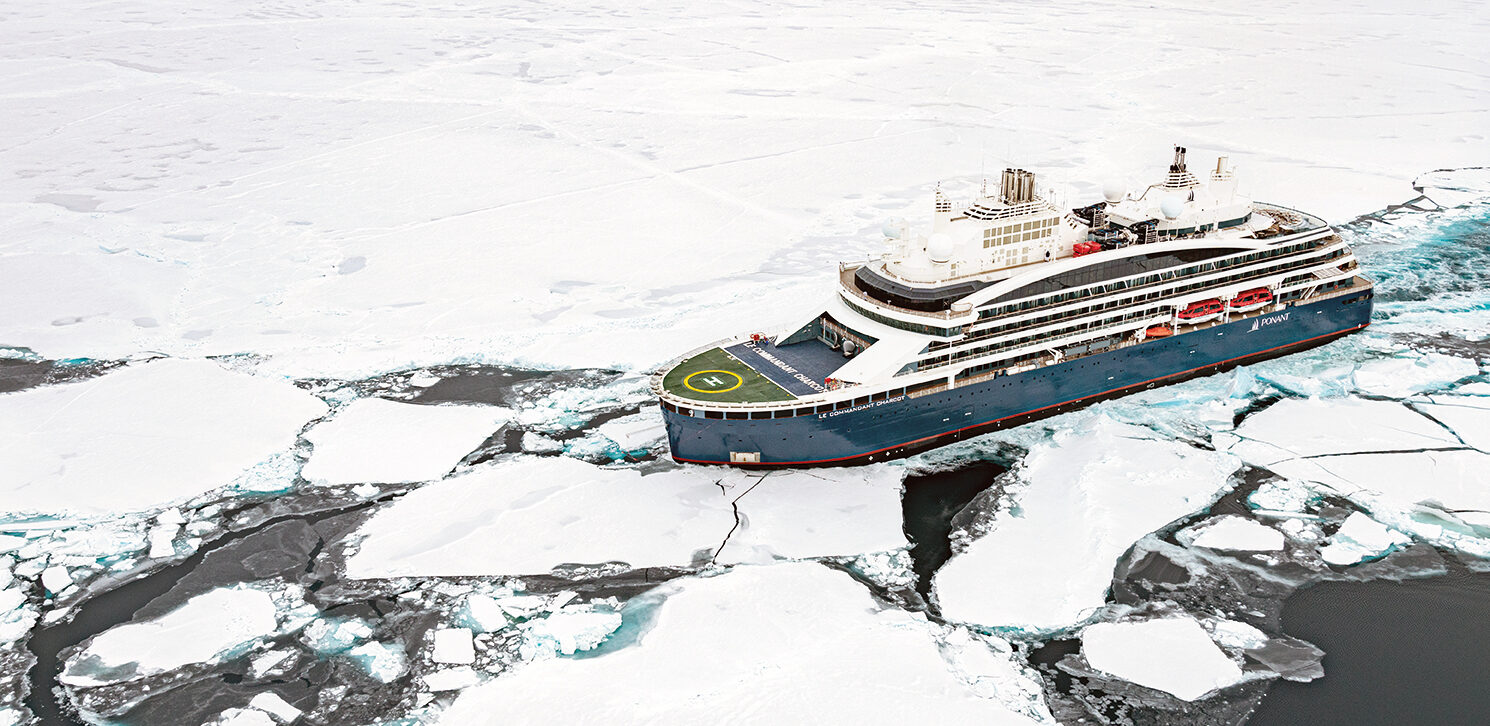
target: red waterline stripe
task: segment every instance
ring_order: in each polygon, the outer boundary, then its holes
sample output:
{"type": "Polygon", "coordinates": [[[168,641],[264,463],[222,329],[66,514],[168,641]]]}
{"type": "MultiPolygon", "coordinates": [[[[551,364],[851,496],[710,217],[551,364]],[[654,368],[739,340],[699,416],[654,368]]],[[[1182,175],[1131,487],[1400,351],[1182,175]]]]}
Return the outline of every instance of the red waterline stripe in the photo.
{"type": "MultiPolygon", "coordinates": [[[[1350,329],[1345,329],[1248,354],[1182,371],[1111,389],[1088,396],[1070,400],[976,424],[859,454],[825,459],[790,462],[746,462],[766,466],[791,466],[796,465],[826,463],[866,457],[896,448],[912,445],[954,434],[970,429],[1076,402],[1105,395],[1112,392],[1182,375],[1216,365],[1222,365],[1233,361],[1265,354],[1283,348],[1309,342],[1326,337],[1353,332],[1369,325],[1369,321],[1350,329]]],[[[730,465],[738,462],[731,462],[707,460],[697,460],[674,456],[675,460],[693,463],[730,465]]]]}

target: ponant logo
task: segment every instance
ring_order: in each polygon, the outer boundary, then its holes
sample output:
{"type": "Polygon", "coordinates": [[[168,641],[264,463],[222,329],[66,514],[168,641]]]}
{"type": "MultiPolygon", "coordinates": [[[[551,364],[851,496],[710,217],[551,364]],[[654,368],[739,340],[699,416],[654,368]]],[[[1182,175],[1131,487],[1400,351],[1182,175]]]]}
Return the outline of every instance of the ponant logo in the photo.
{"type": "Polygon", "coordinates": [[[1254,320],[1249,332],[1258,330],[1260,327],[1264,327],[1287,320],[1292,312],[1283,313],[1283,314],[1259,318],[1254,320]]]}

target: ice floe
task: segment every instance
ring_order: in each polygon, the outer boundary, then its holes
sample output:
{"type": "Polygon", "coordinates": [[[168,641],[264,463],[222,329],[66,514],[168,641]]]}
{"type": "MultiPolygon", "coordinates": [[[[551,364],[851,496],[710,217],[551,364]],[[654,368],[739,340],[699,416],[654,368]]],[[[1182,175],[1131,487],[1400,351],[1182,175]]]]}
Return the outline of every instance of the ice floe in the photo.
{"type": "Polygon", "coordinates": [[[1210,520],[1187,532],[1192,546],[1218,550],[1239,551],[1275,551],[1283,549],[1284,537],[1280,531],[1254,520],[1234,515],[1229,515],[1210,520]]]}
{"type": "Polygon", "coordinates": [[[433,646],[431,656],[431,660],[436,663],[453,664],[470,664],[474,662],[475,656],[472,630],[465,628],[440,628],[432,631],[432,638],[433,646]]]}
{"type": "Polygon", "coordinates": [[[1010,687],[1015,680],[1026,679],[1007,651],[998,652],[965,634],[949,646],[938,642],[939,628],[920,615],[878,606],[864,588],[847,575],[810,562],[741,567],[716,577],[680,579],[663,587],[665,596],[650,617],[641,640],[593,659],[551,658],[533,661],[479,687],[463,692],[438,723],[473,726],[521,720],[686,723],[714,722],[727,713],[765,723],[800,722],[901,723],[943,721],[1009,724],[1053,723],[1033,682],[1010,687]],[[985,662],[969,652],[956,660],[963,666],[954,669],[940,651],[943,647],[970,651],[981,648],[989,654],[985,662]]]}
{"type": "MultiPolygon", "coordinates": [[[[1217,444],[1250,462],[1293,480],[1347,498],[1371,514],[1372,518],[1401,532],[1476,554],[1490,554],[1490,483],[1490,454],[1468,447],[1448,429],[1400,402],[1347,399],[1285,400],[1247,419],[1230,440],[1218,435],[1217,444]]],[[[1475,436],[1486,424],[1490,410],[1463,404],[1446,416],[1475,436]]],[[[1425,407],[1431,416],[1449,407],[1425,407]]]]}
{"type": "Polygon", "coordinates": [[[264,692],[256,695],[249,702],[250,707],[263,711],[273,716],[276,721],[287,724],[293,722],[302,715],[302,711],[289,703],[276,693],[272,692],[264,692]]]}
{"type": "Polygon", "coordinates": [[[521,652],[525,660],[549,655],[570,655],[595,648],[622,625],[622,614],[609,608],[578,604],[564,606],[541,618],[528,621],[522,625],[523,637],[521,652]]]}
{"type": "Polygon", "coordinates": [[[275,600],[268,592],[247,587],[215,589],[192,598],[177,608],[154,619],[116,626],[98,635],[69,664],[59,680],[71,686],[97,686],[168,671],[193,663],[209,662],[277,631],[280,625],[275,600]]]}
{"type": "Polygon", "coordinates": [[[222,487],[259,462],[291,448],[305,423],[326,413],[324,402],[286,382],[229,371],[214,362],[165,359],[137,364],[87,380],[0,396],[0,487],[7,511],[106,513],[146,509],[189,498],[222,487]]]}
{"type": "Polygon", "coordinates": [[[1353,512],[1320,550],[1320,555],[1325,562],[1334,565],[1352,565],[1383,556],[1392,550],[1410,543],[1412,538],[1395,531],[1359,512],[1353,512]]]}
{"type": "Polygon", "coordinates": [[[301,474],[313,484],[397,483],[418,482],[442,478],[512,415],[508,409],[490,406],[460,405],[420,405],[375,398],[363,398],[352,402],[329,419],[311,428],[305,436],[315,447],[301,474]]]}
{"type": "Polygon", "coordinates": [[[1132,682],[1169,693],[1185,701],[1194,701],[1214,690],[1233,685],[1243,680],[1242,670],[1221,650],[1197,621],[1187,615],[1138,621],[1096,623],[1081,632],[1081,652],[1093,668],[1132,682]]]}
{"type": "Polygon", "coordinates": [[[1467,395],[1434,395],[1425,401],[1415,400],[1409,401],[1413,407],[1427,414],[1447,427],[1466,445],[1490,453],[1490,398],[1467,395]]]}
{"type": "Polygon", "coordinates": [[[1093,415],[1056,434],[1052,442],[1035,446],[1013,473],[1018,478],[1006,494],[1010,503],[980,526],[981,531],[934,576],[934,595],[947,619],[990,627],[1051,632],[1079,623],[1103,605],[1117,559],[1144,535],[1207,506],[1223,491],[1239,462],[1233,457],[1158,438],[1148,430],[1093,415]]]}
{"type": "Polygon", "coordinates": [[[1364,393],[1395,398],[1402,398],[1418,392],[1440,389],[1464,378],[1477,375],[1479,371],[1478,365],[1471,359],[1437,353],[1427,353],[1373,360],[1358,367],[1354,374],[1356,389],[1364,393]]]}
{"type": "Polygon", "coordinates": [[[826,557],[892,550],[906,547],[900,512],[901,469],[885,466],[748,476],[736,471],[683,467],[645,475],[632,468],[602,467],[564,457],[518,456],[415,490],[376,514],[360,531],[361,541],[347,563],[348,575],[355,578],[445,575],[518,575],[547,573],[561,565],[618,563],[634,568],[691,565],[768,558],[826,557]]]}

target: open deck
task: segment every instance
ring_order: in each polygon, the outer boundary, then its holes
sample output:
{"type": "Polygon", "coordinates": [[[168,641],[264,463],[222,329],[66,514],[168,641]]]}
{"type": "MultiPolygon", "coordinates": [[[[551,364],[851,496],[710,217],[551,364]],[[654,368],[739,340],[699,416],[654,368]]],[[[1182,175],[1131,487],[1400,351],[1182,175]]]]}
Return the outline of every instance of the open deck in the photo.
{"type": "Polygon", "coordinates": [[[744,341],[721,347],[711,347],[678,363],[663,376],[662,386],[665,391],[678,397],[704,403],[764,403],[790,400],[828,392],[823,381],[846,362],[842,355],[815,339],[778,347],[765,342],[744,341]]]}

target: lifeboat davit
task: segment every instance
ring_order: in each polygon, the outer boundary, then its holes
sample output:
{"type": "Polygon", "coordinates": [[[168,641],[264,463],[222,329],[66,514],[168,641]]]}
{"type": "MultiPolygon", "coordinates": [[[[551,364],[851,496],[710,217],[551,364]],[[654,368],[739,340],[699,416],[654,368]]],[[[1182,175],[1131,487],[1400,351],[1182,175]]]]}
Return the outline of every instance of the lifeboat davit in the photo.
{"type": "Polygon", "coordinates": [[[1178,317],[1181,322],[1192,325],[1210,321],[1218,318],[1224,313],[1224,307],[1219,299],[1208,299],[1194,302],[1178,313],[1178,317]]]}
{"type": "Polygon", "coordinates": [[[1258,309],[1272,302],[1274,297],[1268,288],[1258,288],[1242,292],[1229,302],[1229,308],[1234,311],[1245,312],[1258,309]]]}
{"type": "Polygon", "coordinates": [[[1163,325],[1156,325],[1150,327],[1145,330],[1145,338],[1160,338],[1172,336],[1173,331],[1169,326],[1163,325]]]}

